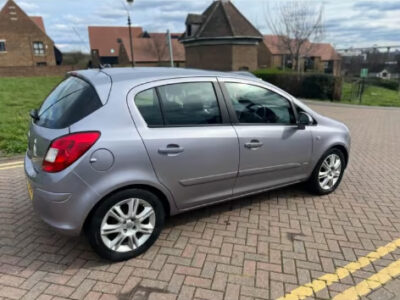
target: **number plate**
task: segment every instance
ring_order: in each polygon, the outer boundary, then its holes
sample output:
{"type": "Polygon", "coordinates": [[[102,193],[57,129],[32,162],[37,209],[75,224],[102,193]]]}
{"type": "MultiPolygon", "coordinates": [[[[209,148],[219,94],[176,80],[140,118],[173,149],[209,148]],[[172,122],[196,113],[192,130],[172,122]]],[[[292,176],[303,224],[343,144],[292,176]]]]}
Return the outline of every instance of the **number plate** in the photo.
{"type": "Polygon", "coordinates": [[[27,181],[27,185],[28,193],[31,201],[33,198],[33,190],[29,181],[27,181]]]}

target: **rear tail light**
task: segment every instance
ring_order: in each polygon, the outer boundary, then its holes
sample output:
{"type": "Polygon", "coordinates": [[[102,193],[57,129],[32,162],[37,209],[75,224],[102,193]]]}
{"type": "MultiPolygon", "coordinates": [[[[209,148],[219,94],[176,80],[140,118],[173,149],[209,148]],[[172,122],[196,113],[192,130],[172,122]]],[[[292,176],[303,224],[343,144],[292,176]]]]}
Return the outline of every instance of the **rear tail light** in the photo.
{"type": "Polygon", "coordinates": [[[42,168],[44,171],[52,173],[62,171],[73,163],[77,160],[88,150],[93,146],[100,136],[100,132],[82,132],[80,133],[75,133],[61,137],[53,141],[50,146],[47,152],[43,162],[42,168]]]}

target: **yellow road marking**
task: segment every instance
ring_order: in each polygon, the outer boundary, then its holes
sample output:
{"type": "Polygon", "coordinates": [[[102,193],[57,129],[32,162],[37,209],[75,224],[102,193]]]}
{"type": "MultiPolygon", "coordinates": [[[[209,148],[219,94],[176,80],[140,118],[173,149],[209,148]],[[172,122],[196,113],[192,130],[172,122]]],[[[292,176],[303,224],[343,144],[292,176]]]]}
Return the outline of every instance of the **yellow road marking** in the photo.
{"type": "Polygon", "coordinates": [[[360,269],[365,267],[375,261],[392,252],[398,248],[400,248],[400,239],[391,242],[386,245],[379,248],[354,262],[352,262],[342,267],[336,269],[335,273],[326,274],[316,279],[311,282],[296,288],[289,293],[278,299],[279,300],[293,300],[304,299],[313,295],[313,293],[316,293],[324,289],[334,283],[346,277],[360,269]]]}
{"type": "Polygon", "coordinates": [[[392,263],[388,266],[377,273],[366,279],[362,281],[354,287],[349,288],[343,292],[335,296],[332,300],[352,300],[359,299],[359,297],[364,296],[368,294],[394,278],[400,275],[400,260],[399,260],[392,263]]]}
{"type": "Polygon", "coordinates": [[[2,170],[6,170],[10,169],[19,168],[23,166],[23,164],[19,164],[21,165],[17,165],[6,167],[1,168],[0,166],[0,172],[2,170]]]}
{"type": "Polygon", "coordinates": [[[13,161],[15,162],[5,163],[0,164],[0,168],[2,167],[14,165],[18,165],[23,164],[23,161],[13,161]]]}

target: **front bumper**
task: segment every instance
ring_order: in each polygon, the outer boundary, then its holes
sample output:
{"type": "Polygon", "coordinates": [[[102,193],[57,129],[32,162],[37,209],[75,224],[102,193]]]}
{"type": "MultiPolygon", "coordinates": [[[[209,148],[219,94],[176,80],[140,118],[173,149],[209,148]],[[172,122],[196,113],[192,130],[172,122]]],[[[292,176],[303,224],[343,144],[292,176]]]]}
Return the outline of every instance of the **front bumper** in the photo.
{"type": "Polygon", "coordinates": [[[99,197],[71,170],[52,174],[35,170],[30,158],[26,155],[25,158],[25,173],[32,192],[32,201],[34,210],[39,217],[46,223],[58,231],[64,234],[75,236],[79,235],[82,229],[85,220],[89,212],[92,207],[92,203],[99,197]]]}

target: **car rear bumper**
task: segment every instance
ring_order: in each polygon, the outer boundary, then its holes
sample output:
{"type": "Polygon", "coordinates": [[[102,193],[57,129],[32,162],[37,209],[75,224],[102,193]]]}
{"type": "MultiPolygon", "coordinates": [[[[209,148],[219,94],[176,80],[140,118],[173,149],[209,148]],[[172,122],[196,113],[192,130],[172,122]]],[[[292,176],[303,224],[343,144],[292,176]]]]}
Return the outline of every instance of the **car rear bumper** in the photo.
{"type": "Polygon", "coordinates": [[[61,172],[52,174],[35,170],[30,158],[26,155],[25,158],[25,172],[27,179],[31,191],[33,208],[37,215],[46,223],[61,233],[74,236],[79,235],[82,229],[85,220],[94,202],[98,197],[75,173],[70,171],[65,173],[61,172]]]}

